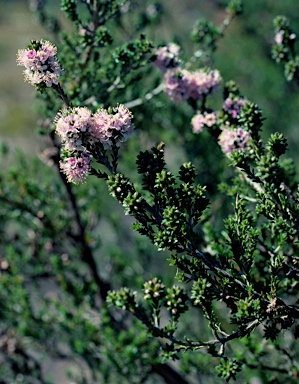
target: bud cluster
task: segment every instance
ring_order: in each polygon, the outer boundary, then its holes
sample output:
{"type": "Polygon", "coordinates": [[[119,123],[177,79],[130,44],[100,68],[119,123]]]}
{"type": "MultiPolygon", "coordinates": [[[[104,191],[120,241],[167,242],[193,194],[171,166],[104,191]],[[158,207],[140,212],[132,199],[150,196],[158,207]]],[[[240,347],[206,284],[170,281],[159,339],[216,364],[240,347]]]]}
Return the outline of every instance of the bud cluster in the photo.
{"type": "Polygon", "coordinates": [[[175,285],[171,288],[167,289],[167,300],[166,305],[170,312],[173,320],[175,322],[179,319],[180,315],[184,313],[188,308],[187,302],[188,298],[188,297],[184,291],[181,287],[175,285]]]}
{"type": "Polygon", "coordinates": [[[152,301],[154,304],[158,304],[158,302],[162,300],[165,296],[165,285],[159,279],[155,278],[154,279],[144,283],[144,299],[152,301]]]}
{"type": "Polygon", "coordinates": [[[285,66],[285,75],[288,81],[295,80],[299,81],[299,57],[295,51],[295,45],[297,37],[295,33],[290,26],[289,20],[284,16],[277,16],[274,20],[275,34],[274,38],[275,44],[272,50],[272,56],[274,60],[278,63],[283,62],[285,66]]]}

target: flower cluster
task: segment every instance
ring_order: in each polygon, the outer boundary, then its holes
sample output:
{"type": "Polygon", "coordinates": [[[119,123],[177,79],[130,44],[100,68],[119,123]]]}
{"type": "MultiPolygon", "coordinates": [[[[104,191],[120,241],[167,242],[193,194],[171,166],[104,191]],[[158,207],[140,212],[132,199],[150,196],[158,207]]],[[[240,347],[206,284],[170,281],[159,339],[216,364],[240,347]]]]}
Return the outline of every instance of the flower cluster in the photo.
{"type": "Polygon", "coordinates": [[[188,76],[189,72],[181,69],[175,70],[170,70],[165,73],[164,78],[165,89],[164,90],[166,94],[174,103],[179,104],[188,99],[190,94],[189,89],[189,78],[188,76]]]}
{"type": "MultiPolygon", "coordinates": [[[[296,34],[290,26],[289,20],[283,16],[277,16],[274,21],[275,30],[275,34],[274,38],[275,44],[272,50],[272,56],[276,62],[285,62],[286,64],[290,62],[292,63],[295,58],[295,50],[296,34]]],[[[289,72],[287,69],[285,72],[289,72]]],[[[286,65],[286,70],[288,66],[286,65]]]]}
{"type": "Polygon", "coordinates": [[[178,104],[190,98],[196,101],[202,99],[203,96],[208,94],[212,92],[218,86],[221,81],[221,77],[218,70],[199,70],[192,72],[183,69],[177,68],[179,69],[171,69],[166,72],[164,76],[165,92],[171,100],[178,104]]]}
{"type": "Polygon", "coordinates": [[[82,145],[83,137],[91,135],[93,128],[93,122],[92,115],[88,108],[82,107],[77,107],[75,108],[66,108],[59,112],[55,120],[56,129],[56,133],[59,135],[66,150],[71,151],[78,151],[82,150],[82,145]]]}
{"type": "Polygon", "coordinates": [[[61,139],[64,150],[67,155],[61,163],[61,169],[66,174],[69,181],[75,183],[84,182],[89,169],[90,159],[87,148],[100,143],[105,149],[111,149],[113,144],[119,146],[121,142],[125,142],[133,131],[132,114],[124,105],[118,105],[117,107],[109,110],[101,108],[93,115],[89,109],[85,107],[66,108],[58,113],[55,120],[56,132],[61,139]]]}
{"type": "Polygon", "coordinates": [[[17,64],[25,67],[24,74],[26,79],[24,80],[36,86],[42,84],[50,88],[53,84],[57,85],[59,77],[61,72],[61,68],[58,61],[56,57],[57,50],[56,46],[49,42],[49,41],[42,40],[38,41],[31,41],[27,49],[19,50],[17,56],[17,64]]]}
{"type": "Polygon", "coordinates": [[[93,129],[92,133],[94,138],[102,143],[105,148],[111,148],[114,141],[118,147],[121,142],[125,142],[133,131],[133,126],[131,121],[133,116],[131,112],[123,105],[119,105],[119,106],[113,109],[111,113],[104,109],[99,109],[94,116],[93,121],[93,129]]]}
{"type": "Polygon", "coordinates": [[[79,153],[75,156],[68,158],[67,158],[60,162],[60,167],[62,171],[66,176],[68,181],[77,184],[85,182],[87,174],[89,170],[90,159],[90,155],[85,152],[81,152],[83,153],[79,153]]]}
{"type": "Polygon", "coordinates": [[[249,143],[251,139],[249,132],[241,128],[235,128],[233,129],[225,127],[219,137],[219,144],[223,152],[227,155],[231,154],[233,151],[240,150],[246,150],[248,147],[249,143]]]}
{"type": "Polygon", "coordinates": [[[229,97],[225,100],[222,109],[227,112],[231,117],[235,119],[240,117],[240,114],[243,106],[244,106],[247,101],[246,99],[236,96],[234,97],[229,97]]]}
{"type": "Polygon", "coordinates": [[[171,43],[166,46],[161,47],[157,49],[156,54],[157,55],[156,59],[153,63],[157,68],[164,72],[168,69],[177,67],[179,64],[178,57],[180,52],[180,48],[177,44],[173,43],[171,43]]]}
{"type": "Polygon", "coordinates": [[[198,113],[192,118],[191,123],[193,130],[194,133],[201,133],[204,127],[205,126],[210,128],[211,127],[217,122],[217,116],[216,112],[212,112],[210,113],[204,112],[206,113],[198,113]]]}
{"type": "Polygon", "coordinates": [[[205,95],[209,94],[217,88],[222,80],[220,74],[218,70],[210,70],[198,70],[194,72],[189,72],[190,88],[189,86],[190,98],[195,100],[199,100],[205,95]]]}

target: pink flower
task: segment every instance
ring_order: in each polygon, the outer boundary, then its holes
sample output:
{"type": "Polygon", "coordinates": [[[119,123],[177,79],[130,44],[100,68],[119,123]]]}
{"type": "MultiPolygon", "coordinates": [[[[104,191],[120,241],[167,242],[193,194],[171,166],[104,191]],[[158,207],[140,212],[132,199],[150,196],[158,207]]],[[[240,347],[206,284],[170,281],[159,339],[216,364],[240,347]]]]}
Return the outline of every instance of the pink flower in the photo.
{"type": "Polygon", "coordinates": [[[200,100],[203,96],[208,94],[218,87],[222,79],[218,70],[200,70],[193,72],[178,68],[179,69],[172,69],[167,71],[164,76],[165,92],[169,97],[172,100],[177,104],[179,104],[188,99],[191,98],[194,100],[200,100]]]}
{"type": "Polygon", "coordinates": [[[132,113],[123,105],[120,105],[112,110],[112,113],[110,113],[106,110],[102,108],[98,110],[94,116],[93,121],[93,125],[92,129],[91,134],[94,139],[99,141],[103,144],[105,148],[111,148],[114,141],[118,147],[121,142],[125,142],[132,133],[133,131],[132,117],[133,117],[132,113]]]}
{"type": "Polygon", "coordinates": [[[198,133],[202,132],[204,126],[211,127],[217,122],[217,114],[213,112],[211,113],[207,113],[205,112],[204,114],[198,113],[192,118],[191,123],[193,130],[194,133],[198,133]]]}
{"type": "Polygon", "coordinates": [[[61,72],[61,68],[56,57],[57,47],[48,41],[42,40],[39,42],[32,42],[30,46],[35,46],[35,49],[31,49],[19,50],[17,56],[17,64],[25,67],[24,73],[25,77],[25,81],[27,81],[33,85],[37,86],[36,85],[44,83],[47,87],[51,87],[54,84],[58,84],[58,80],[61,72]]]}
{"type": "Polygon", "coordinates": [[[92,123],[93,125],[92,115],[88,108],[84,107],[77,107],[73,108],[64,109],[59,112],[54,121],[56,126],[56,132],[60,137],[66,149],[70,151],[75,151],[82,150],[82,144],[83,138],[87,138],[93,131],[92,123]]]}
{"type": "Polygon", "coordinates": [[[220,145],[223,152],[227,155],[228,155],[234,151],[239,150],[246,150],[248,146],[251,139],[249,132],[246,131],[241,128],[230,129],[225,127],[219,137],[219,145],[220,145]]]}
{"type": "Polygon", "coordinates": [[[218,70],[199,70],[191,73],[190,92],[190,97],[196,100],[201,99],[203,95],[207,95],[217,88],[220,83],[222,79],[218,70]]]}
{"type": "Polygon", "coordinates": [[[164,80],[165,88],[164,90],[166,94],[175,104],[179,104],[188,99],[190,95],[190,85],[191,79],[190,72],[186,70],[180,69],[171,69],[166,72],[164,76],[164,80]]]}
{"type": "Polygon", "coordinates": [[[180,52],[180,48],[177,44],[171,43],[166,46],[161,47],[156,50],[157,57],[156,59],[153,63],[157,68],[164,72],[168,69],[177,67],[179,65],[178,58],[180,52]]]}
{"type": "Polygon", "coordinates": [[[34,59],[36,55],[36,51],[34,50],[29,50],[27,53],[27,58],[30,60],[34,59]]]}
{"type": "Polygon", "coordinates": [[[85,151],[88,144],[96,144],[97,142],[101,142],[105,148],[111,148],[113,142],[119,146],[121,142],[125,142],[131,134],[133,130],[132,117],[132,113],[123,105],[119,105],[110,112],[102,108],[97,111],[95,115],[92,115],[91,111],[85,107],[66,108],[59,112],[56,117],[54,122],[56,126],[56,132],[61,139],[65,149],[70,152],[80,152],[85,151]]]}
{"type": "Polygon", "coordinates": [[[204,125],[204,116],[201,114],[197,114],[192,118],[191,122],[192,128],[193,126],[193,131],[194,133],[198,133],[202,132],[204,125]]]}
{"type": "Polygon", "coordinates": [[[89,154],[82,152],[82,153],[77,156],[79,157],[71,157],[64,160],[60,162],[60,167],[62,171],[66,176],[68,181],[77,184],[86,182],[86,178],[89,170],[90,158],[89,154]]]}
{"type": "Polygon", "coordinates": [[[205,125],[208,127],[212,127],[215,123],[216,125],[217,119],[217,114],[214,112],[210,112],[212,113],[206,113],[205,116],[205,125]]]}
{"type": "Polygon", "coordinates": [[[245,104],[247,101],[247,100],[237,96],[233,98],[227,98],[224,102],[222,109],[225,111],[233,118],[239,118],[242,108],[245,104]]]}

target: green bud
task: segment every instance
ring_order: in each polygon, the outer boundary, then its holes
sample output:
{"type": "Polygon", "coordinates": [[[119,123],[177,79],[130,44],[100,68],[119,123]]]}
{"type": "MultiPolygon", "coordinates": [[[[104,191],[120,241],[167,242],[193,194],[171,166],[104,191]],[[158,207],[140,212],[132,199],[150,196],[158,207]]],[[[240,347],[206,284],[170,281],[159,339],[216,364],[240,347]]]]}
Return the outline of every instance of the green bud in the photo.
{"type": "Polygon", "coordinates": [[[76,0],[61,0],[61,10],[64,11],[69,19],[75,22],[78,21],[78,16],[76,7],[77,3],[76,0]]]}
{"type": "Polygon", "coordinates": [[[228,5],[226,9],[227,12],[234,15],[238,15],[242,14],[243,10],[243,1],[241,0],[231,0],[228,5]]]}
{"type": "Polygon", "coordinates": [[[174,286],[171,288],[167,289],[166,306],[170,312],[172,318],[175,323],[179,318],[188,308],[187,301],[188,301],[188,297],[182,288],[178,286],[174,286]]]}
{"type": "Polygon", "coordinates": [[[287,141],[281,133],[275,133],[271,135],[266,146],[266,149],[276,156],[279,157],[285,153],[287,148],[287,141]]]}

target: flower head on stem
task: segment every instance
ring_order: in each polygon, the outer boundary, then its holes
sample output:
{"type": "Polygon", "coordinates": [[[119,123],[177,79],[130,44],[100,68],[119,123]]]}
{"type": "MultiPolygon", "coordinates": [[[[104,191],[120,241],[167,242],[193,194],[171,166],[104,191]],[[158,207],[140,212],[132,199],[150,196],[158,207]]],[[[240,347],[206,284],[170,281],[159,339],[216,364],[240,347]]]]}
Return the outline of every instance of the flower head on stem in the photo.
{"type": "Polygon", "coordinates": [[[60,162],[60,167],[62,171],[66,176],[68,181],[73,183],[76,184],[84,183],[89,170],[90,160],[90,156],[87,152],[82,152],[82,153],[75,156],[71,157],[65,159],[60,162]]]}
{"type": "Polygon", "coordinates": [[[58,80],[62,70],[56,56],[57,50],[56,46],[50,42],[45,40],[36,41],[32,40],[27,49],[19,50],[17,54],[17,64],[25,67],[24,73],[26,81],[35,86],[38,87],[42,86],[51,87],[58,84],[58,80]]]}

